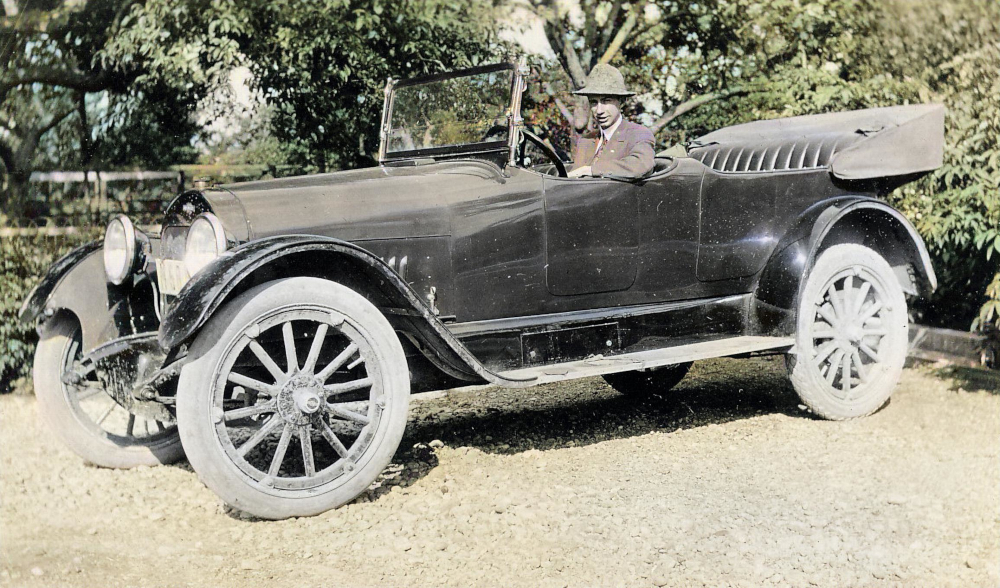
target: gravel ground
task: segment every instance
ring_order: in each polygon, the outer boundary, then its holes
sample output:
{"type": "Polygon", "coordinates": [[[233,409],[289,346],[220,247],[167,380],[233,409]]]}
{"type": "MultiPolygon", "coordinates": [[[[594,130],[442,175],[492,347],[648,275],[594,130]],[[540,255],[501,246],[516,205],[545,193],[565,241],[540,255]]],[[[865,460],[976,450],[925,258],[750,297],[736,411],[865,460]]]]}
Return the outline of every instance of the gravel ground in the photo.
{"type": "Polygon", "coordinates": [[[0,584],[16,586],[329,586],[333,585],[444,586],[995,586],[1000,585],[1000,379],[979,372],[920,367],[907,369],[890,405],[869,418],[841,423],[818,421],[800,410],[779,358],[700,362],[674,392],[642,401],[623,399],[597,378],[518,391],[491,388],[423,398],[413,403],[408,434],[382,484],[348,506],[313,518],[271,522],[249,520],[223,508],[186,465],[118,471],[85,466],[37,426],[31,396],[0,396],[0,584]]]}

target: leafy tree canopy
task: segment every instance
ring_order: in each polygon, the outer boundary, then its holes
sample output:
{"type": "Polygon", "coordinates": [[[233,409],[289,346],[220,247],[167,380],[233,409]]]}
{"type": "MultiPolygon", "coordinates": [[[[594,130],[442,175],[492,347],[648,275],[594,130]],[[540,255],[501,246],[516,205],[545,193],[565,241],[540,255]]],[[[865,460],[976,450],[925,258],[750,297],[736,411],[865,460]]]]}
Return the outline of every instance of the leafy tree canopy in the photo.
{"type": "Polygon", "coordinates": [[[177,93],[156,82],[137,89],[133,82],[144,73],[143,63],[109,64],[96,58],[110,39],[121,30],[121,20],[134,3],[123,0],[53,1],[41,3],[8,1],[4,3],[5,13],[0,24],[0,153],[3,212],[15,217],[22,213],[30,173],[37,169],[96,169],[137,165],[158,167],[192,159],[196,155],[190,147],[190,138],[197,128],[189,115],[199,100],[198,92],[177,93]]]}
{"type": "Polygon", "coordinates": [[[219,116],[228,108],[224,95],[230,71],[238,65],[250,68],[256,93],[266,104],[266,122],[280,147],[282,159],[311,171],[371,164],[386,77],[415,75],[470,65],[496,57],[503,49],[485,12],[443,1],[323,0],[312,2],[253,0],[97,0],[32,3],[7,0],[0,35],[4,67],[0,77],[0,158],[2,162],[4,213],[21,215],[31,171],[48,167],[97,169],[130,166],[160,167],[194,161],[197,155],[191,141],[200,131],[193,113],[206,107],[219,116]]]}
{"type": "Polygon", "coordinates": [[[289,161],[317,171],[374,163],[371,154],[377,147],[377,133],[387,77],[404,77],[464,67],[495,59],[504,48],[494,33],[493,24],[471,5],[460,6],[446,1],[322,0],[306,3],[289,0],[259,0],[204,2],[189,0],[184,2],[151,1],[135,6],[124,19],[125,28],[101,53],[103,62],[126,64],[138,59],[147,64],[150,72],[137,80],[141,84],[151,80],[183,87],[216,79],[235,65],[246,65],[252,73],[252,85],[268,106],[274,136],[286,146],[289,161]]]}

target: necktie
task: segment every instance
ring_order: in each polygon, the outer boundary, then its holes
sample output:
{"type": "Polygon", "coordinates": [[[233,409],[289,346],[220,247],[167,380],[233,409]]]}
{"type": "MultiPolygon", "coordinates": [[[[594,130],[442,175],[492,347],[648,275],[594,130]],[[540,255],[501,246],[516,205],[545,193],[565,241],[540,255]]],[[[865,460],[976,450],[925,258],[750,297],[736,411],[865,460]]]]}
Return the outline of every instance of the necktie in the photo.
{"type": "Polygon", "coordinates": [[[607,142],[605,139],[602,133],[598,141],[598,145],[592,160],[592,164],[597,161],[598,158],[607,142]]]}

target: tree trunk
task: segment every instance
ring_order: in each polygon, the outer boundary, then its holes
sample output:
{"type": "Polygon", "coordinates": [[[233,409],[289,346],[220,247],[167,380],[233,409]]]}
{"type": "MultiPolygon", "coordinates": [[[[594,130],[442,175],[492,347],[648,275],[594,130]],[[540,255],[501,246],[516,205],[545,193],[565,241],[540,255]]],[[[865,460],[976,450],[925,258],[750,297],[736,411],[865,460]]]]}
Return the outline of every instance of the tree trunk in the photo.
{"type": "Polygon", "coordinates": [[[7,183],[6,192],[2,202],[2,210],[7,222],[16,224],[25,219],[26,205],[28,200],[30,172],[24,173],[21,171],[11,171],[6,178],[7,183]]]}
{"type": "MultiPolygon", "coordinates": [[[[575,96],[572,107],[572,120],[570,121],[570,153],[574,155],[577,151],[577,146],[579,142],[588,131],[593,130],[589,100],[584,96],[575,96]]],[[[573,162],[578,166],[581,162],[573,162]]]]}

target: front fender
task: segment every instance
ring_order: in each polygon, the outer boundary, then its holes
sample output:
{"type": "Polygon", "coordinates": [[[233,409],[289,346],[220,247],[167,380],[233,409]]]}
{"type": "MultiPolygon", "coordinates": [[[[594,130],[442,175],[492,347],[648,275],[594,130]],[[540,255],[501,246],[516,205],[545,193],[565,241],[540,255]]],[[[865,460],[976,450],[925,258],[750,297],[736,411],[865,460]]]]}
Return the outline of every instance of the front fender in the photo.
{"type": "Polygon", "coordinates": [[[97,240],[75,248],[54,263],[30,292],[22,304],[19,314],[19,319],[23,322],[33,322],[44,312],[52,294],[70,272],[87,257],[102,247],[104,240],[97,240]]]}
{"type": "Polygon", "coordinates": [[[384,300],[383,313],[392,314],[396,322],[405,326],[408,333],[416,337],[442,361],[458,372],[467,374],[470,380],[481,379],[494,384],[515,387],[530,385],[533,380],[517,380],[495,374],[480,363],[440,321],[411,287],[382,260],[370,252],[354,244],[329,237],[301,235],[286,235],[260,239],[228,251],[203,269],[184,286],[161,323],[158,338],[162,347],[169,350],[177,347],[191,339],[225,302],[237,294],[262,281],[303,274],[291,274],[281,265],[283,261],[309,259],[309,274],[342,282],[362,279],[360,288],[365,296],[376,294],[384,300]]]}
{"type": "Polygon", "coordinates": [[[937,281],[925,243],[910,222],[900,213],[882,201],[867,196],[849,195],[820,202],[803,212],[792,227],[782,238],[763,271],[755,293],[758,309],[758,320],[763,326],[762,331],[770,331],[776,323],[783,323],[779,331],[786,331],[794,326],[787,320],[789,313],[794,313],[800,290],[817,256],[831,240],[852,238],[877,250],[895,266],[904,262],[912,264],[916,274],[913,294],[928,294],[936,288],[937,281]],[[781,315],[785,318],[767,318],[768,313],[781,315]],[[895,247],[896,242],[903,247],[895,247]]]}
{"type": "Polygon", "coordinates": [[[116,286],[107,282],[101,250],[102,242],[96,241],[77,248],[56,262],[26,298],[20,311],[20,320],[27,322],[34,321],[43,315],[47,317],[60,311],[70,311],[81,326],[83,351],[88,354],[96,348],[118,338],[155,331],[159,324],[154,311],[153,291],[147,275],[143,272],[137,273],[134,281],[126,285],[116,286]]]}

